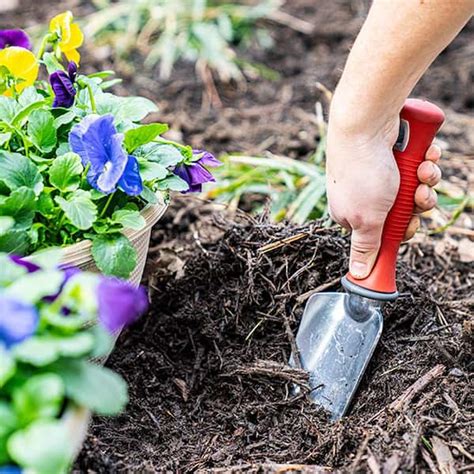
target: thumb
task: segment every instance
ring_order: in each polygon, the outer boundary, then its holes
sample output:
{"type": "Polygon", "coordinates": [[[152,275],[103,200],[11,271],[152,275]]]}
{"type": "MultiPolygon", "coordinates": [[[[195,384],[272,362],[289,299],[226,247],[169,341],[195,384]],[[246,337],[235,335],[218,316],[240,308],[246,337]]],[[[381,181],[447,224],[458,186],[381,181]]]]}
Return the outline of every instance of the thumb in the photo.
{"type": "Polygon", "coordinates": [[[351,240],[350,263],[350,272],[354,278],[359,279],[365,278],[370,274],[375,262],[379,251],[383,226],[383,221],[380,223],[375,223],[371,225],[366,225],[352,231],[351,240]]]}

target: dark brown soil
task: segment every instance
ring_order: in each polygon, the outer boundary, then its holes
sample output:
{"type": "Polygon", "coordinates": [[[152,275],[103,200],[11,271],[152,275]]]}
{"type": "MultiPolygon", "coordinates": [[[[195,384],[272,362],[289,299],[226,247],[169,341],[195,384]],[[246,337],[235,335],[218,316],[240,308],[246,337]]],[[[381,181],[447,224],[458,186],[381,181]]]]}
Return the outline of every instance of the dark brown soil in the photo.
{"type": "MultiPolygon", "coordinates": [[[[148,270],[152,307],[149,315],[122,336],[108,365],[123,374],[129,382],[131,399],[127,412],[115,419],[96,418],[76,468],[81,472],[189,472],[216,467],[239,470],[246,466],[295,463],[366,472],[370,463],[391,472],[419,472],[429,469],[424,458],[436,466],[443,446],[453,452],[453,467],[466,468],[471,462],[467,454],[473,433],[469,380],[472,336],[468,313],[472,310],[472,269],[456,261],[456,255],[448,252],[441,259],[429,244],[406,247],[399,274],[401,296],[396,303],[385,308],[385,330],[349,417],[333,425],[305,397],[293,398],[290,394],[291,381],[305,381],[301,374],[286,367],[291,348],[286,325],[295,332],[304,304],[298,297],[343,275],[347,264],[347,241],[337,230],[321,228],[317,223],[301,227],[277,226],[243,216],[232,223],[212,205],[187,199],[177,203],[154,234],[148,270]],[[399,409],[389,408],[408,388],[435,367],[432,381],[399,409]],[[258,251],[263,245],[303,233],[304,238],[265,254],[258,251]]],[[[336,281],[329,289],[340,289],[336,281]]]]}
{"type": "MultiPolygon", "coordinates": [[[[474,471],[472,405],[469,374],[472,370],[472,267],[459,262],[455,251],[436,252],[433,241],[406,246],[399,273],[401,296],[395,304],[385,307],[385,332],[362,384],[350,416],[334,425],[303,397],[294,400],[289,393],[291,381],[304,379],[299,371],[289,371],[285,365],[290,353],[289,329],[294,333],[304,304],[297,296],[333,281],[330,291],[339,289],[337,280],[346,270],[347,241],[336,229],[323,230],[316,223],[302,228],[275,226],[239,215],[237,219],[217,211],[213,205],[180,199],[155,230],[147,270],[152,306],[150,313],[122,336],[108,364],[124,376],[130,384],[131,401],[126,413],[115,419],[96,418],[75,469],[79,472],[154,472],[166,470],[188,472],[211,468],[239,471],[289,470],[283,464],[298,463],[356,472],[450,472],[451,466],[465,472],[474,471]],[[258,254],[258,247],[303,232],[305,237],[270,253],[258,254]],[[403,404],[403,393],[424,376],[433,379],[422,389],[415,385],[414,396],[403,404]]],[[[216,84],[222,108],[211,107],[192,65],[179,63],[170,81],[159,83],[157,71],[144,71],[139,56],[131,69],[110,60],[111,52],[87,47],[82,65],[85,70],[118,68],[125,81],[118,93],[146,95],[159,103],[161,111],[157,119],[171,123],[174,137],[216,152],[276,153],[303,159],[313,152],[319,139],[314,115],[315,103],[320,100],[327,113],[327,100],[318,83],[332,90],[336,84],[353,39],[362,22],[369,2],[362,0],[290,0],[284,10],[315,25],[313,34],[303,34],[281,25],[268,25],[276,47],[263,52],[252,47],[244,53],[246,59],[264,64],[281,74],[275,82],[253,77],[244,84],[216,84]]],[[[474,106],[473,63],[474,26],[472,22],[434,63],[413,94],[431,99],[448,109],[448,120],[441,137],[456,160],[444,162],[449,175],[467,180],[465,155],[472,155],[474,144],[472,111],[474,106]]],[[[88,1],[21,0],[21,9],[0,16],[0,27],[31,26],[68,7],[79,17],[93,9],[88,1]]]]}

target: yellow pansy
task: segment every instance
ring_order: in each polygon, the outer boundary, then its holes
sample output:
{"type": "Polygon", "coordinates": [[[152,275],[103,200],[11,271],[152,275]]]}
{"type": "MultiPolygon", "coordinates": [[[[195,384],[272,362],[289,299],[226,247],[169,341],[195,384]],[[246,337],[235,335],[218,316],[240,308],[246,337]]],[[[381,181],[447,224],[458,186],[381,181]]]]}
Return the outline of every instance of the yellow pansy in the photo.
{"type": "Polygon", "coordinates": [[[58,37],[58,44],[59,48],[65,55],[69,61],[73,61],[78,65],[80,60],[80,55],[77,49],[82,45],[84,37],[82,31],[76,23],[73,23],[73,17],[72,12],[68,11],[55,16],[50,23],[50,33],[56,33],[58,37]]]}
{"type": "MultiPolygon", "coordinates": [[[[24,48],[14,46],[6,48],[0,50],[0,66],[3,66],[7,68],[9,72],[18,82],[14,87],[17,93],[20,93],[25,88],[34,84],[38,76],[39,64],[34,54],[30,51],[24,48]]],[[[13,87],[4,92],[4,95],[12,95],[13,87]]]]}

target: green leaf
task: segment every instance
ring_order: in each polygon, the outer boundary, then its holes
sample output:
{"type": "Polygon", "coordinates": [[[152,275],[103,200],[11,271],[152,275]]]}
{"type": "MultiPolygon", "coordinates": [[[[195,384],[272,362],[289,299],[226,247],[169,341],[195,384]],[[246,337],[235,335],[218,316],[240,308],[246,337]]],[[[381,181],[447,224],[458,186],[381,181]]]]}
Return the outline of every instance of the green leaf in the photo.
{"type": "Polygon", "coordinates": [[[0,439],[11,432],[16,426],[17,422],[17,418],[13,409],[9,403],[0,400],[0,439]]]}
{"type": "Polygon", "coordinates": [[[123,210],[118,210],[113,213],[112,218],[113,223],[117,223],[121,224],[125,228],[129,228],[135,230],[140,230],[144,228],[146,224],[146,222],[144,218],[138,210],[122,209],[123,210]]]}
{"type": "Polygon", "coordinates": [[[12,125],[17,126],[22,126],[28,117],[30,117],[33,111],[41,108],[47,103],[41,95],[41,99],[34,102],[26,105],[21,109],[16,114],[12,121],[12,125]]]}
{"type": "Polygon", "coordinates": [[[0,235],[0,252],[13,253],[23,255],[27,252],[31,242],[30,236],[26,230],[21,230],[11,229],[5,233],[0,235]]]}
{"type": "Polygon", "coordinates": [[[12,191],[19,187],[24,186],[34,190],[35,194],[39,195],[43,188],[43,180],[38,168],[35,164],[24,155],[0,150],[0,180],[12,191]]]}
{"type": "Polygon", "coordinates": [[[9,380],[14,373],[16,365],[14,360],[10,352],[2,345],[0,345],[0,388],[9,380]]]}
{"type": "Polygon", "coordinates": [[[29,115],[28,129],[28,135],[34,145],[40,150],[47,153],[53,150],[57,142],[57,134],[55,126],[54,116],[49,112],[45,110],[35,110],[29,115]]]}
{"type": "Polygon", "coordinates": [[[15,224],[15,220],[12,217],[8,216],[0,216],[0,236],[5,234],[5,233],[11,229],[12,229],[15,224]]]}
{"type": "Polygon", "coordinates": [[[71,152],[55,158],[49,170],[50,182],[53,186],[63,192],[73,191],[78,189],[83,169],[81,158],[76,154],[71,152]]]}
{"type": "Polygon", "coordinates": [[[32,189],[23,186],[14,190],[9,196],[4,199],[0,199],[0,215],[5,216],[9,216],[14,219],[16,229],[28,229],[32,224],[36,208],[36,198],[32,189]]]}
{"type": "Polygon", "coordinates": [[[133,122],[139,122],[150,113],[158,110],[155,104],[148,99],[141,97],[121,97],[113,95],[109,93],[98,94],[96,100],[97,112],[101,115],[108,114],[108,113],[112,114],[117,122],[129,120],[133,122]]]}
{"type": "Polygon", "coordinates": [[[120,233],[114,234],[103,234],[93,238],[92,253],[95,262],[100,271],[107,275],[113,275],[120,278],[128,278],[137,265],[137,254],[136,250],[128,239],[120,233]]]}
{"type": "Polygon", "coordinates": [[[63,380],[66,390],[67,396],[79,405],[84,406],[101,415],[113,415],[121,412],[125,407],[128,401],[127,386],[125,382],[119,375],[104,367],[97,366],[87,361],[82,360],[80,361],[65,361],[57,366],[57,373],[63,380]]]}
{"type": "Polygon", "coordinates": [[[22,108],[29,106],[33,103],[37,103],[44,100],[44,97],[39,93],[37,91],[35,86],[29,86],[23,90],[18,98],[18,102],[22,108]]]}
{"type": "Polygon", "coordinates": [[[8,451],[12,459],[19,465],[38,474],[61,474],[65,473],[73,455],[73,449],[66,426],[59,420],[39,420],[34,422],[24,429],[16,432],[11,436],[8,442],[8,451]]]}
{"type": "Polygon", "coordinates": [[[22,266],[16,264],[10,259],[8,255],[4,254],[0,254],[0,287],[4,287],[7,286],[27,273],[27,269],[22,266]]]}
{"type": "Polygon", "coordinates": [[[16,114],[20,108],[17,102],[13,99],[2,95],[0,98],[0,121],[3,121],[7,123],[11,123],[16,114]]]}
{"type": "Polygon", "coordinates": [[[160,123],[152,123],[154,124],[143,125],[133,129],[128,130],[125,134],[124,144],[128,152],[128,153],[132,153],[135,149],[150,142],[160,135],[168,130],[168,125],[160,123]]]}
{"type": "Polygon", "coordinates": [[[82,230],[86,230],[91,228],[97,217],[97,207],[91,199],[90,191],[77,190],[74,194],[70,195],[67,200],[58,195],[55,199],[67,217],[74,226],[82,230]]]}
{"type": "Polygon", "coordinates": [[[178,176],[173,174],[156,183],[157,190],[164,190],[181,191],[179,192],[188,191],[189,187],[188,183],[178,176]]]}
{"type": "Polygon", "coordinates": [[[37,211],[43,216],[49,219],[55,216],[55,205],[50,193],[52,189],[51,187],[47,192],[41,193],[38,199],[37,204],[37,211]]]}
{"type": "Polygon", "coordinates": [[[172,145],[156,143],[149,143],[144,145],[138,150],[136,156],[144,159],[148,161],[152,161],[158,163],[166,168],[175,166],[184,160],[183,155],[179,149],[172,145]]]}
{"type": "Polygon", "coordinates": [[[11,138],[12,134],[11,132],[6,132],[8,133],[0,133],[0,146],[4,146],[11,138]]]}
{"type": "Polygon", "coordinates": [[[71,123],[76,117],[77,116],[74,110],[70,110],[65,113],[55,118],[54,124],[56,129],[57,129],[63,125],[65,125],[71,123]]]}
{"type": "Polygon", "coordinates": [[[149,187],[143,185],[143,189],[141,195],[140,193],[140,197],[150,204],[155,204],[159,201],[156,195],[149,187]]]}
{"type": "Polygon", "coordinates": [[[39,418],[56,418],[60,412],[65,394],[65,389],[62,379],[57,375],[53,373],[45,373],[30,377],[24,384],[15,388],[12,394],[12,400],[15,411],[21,423],[25,425],[39,418]]]}
{"type": "Polygon", "coordinates": [[[52,74],[54,72],[58,70],[60,70],[64,71],[64,67],[62,65],[57,59],[53,53],[46,52],[43,56],[42,60],[44,63],[47,69],[48,74],[52,74]]]}
{"type": "Polygon", "coordinates": [[[140,174],[141,178],[145,181],[161,180],[165,178],[170,172],[165,167],[160,164],[150,161],[146,161],[142,159],[139,159],[140,174]]]}
{"type": "Polygon", "coordinates": [[[43,336],[33,336],[28,339],[14,346],[12,352],[15,360],[38,367],[42,367],[48,365],[57,360],[59,355],[57,346],[47,337],[43,336]]]}

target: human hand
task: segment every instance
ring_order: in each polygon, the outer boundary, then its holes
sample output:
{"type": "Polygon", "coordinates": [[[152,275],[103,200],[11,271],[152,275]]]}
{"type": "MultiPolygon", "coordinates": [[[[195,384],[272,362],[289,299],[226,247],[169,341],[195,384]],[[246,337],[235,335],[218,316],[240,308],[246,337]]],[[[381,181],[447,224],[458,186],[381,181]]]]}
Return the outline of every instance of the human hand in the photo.
{"type": "MultiPolygon", "coordinates": [[[[345,116],[332,111],[328,129],[327,160],[327,187],[330,212],[333,219],[351,232],[350,272],[356,278],[362,279],[369,275],[376,260],[380,246],[383,227],[387,215],[395,200],[398,191],[400,179],[398,170],[392,150],[398,134],[399,122],[398,116],[388,117],[375,127],[365,126],[363,120],[354,124],[353,117],[346,120],[345,116]]],[[[419,226],[418,214],[433,208],[437,203],[436,192],[431,188],[440,181],[441,172],[437,164],[441,156],[441,149],[437,146],[432,144],[425,154],[425,161],[418,167],[418,177],[420,182],[415,195],[415,211],[406,232],[405,239],[411,238],[419,226]]]]}

